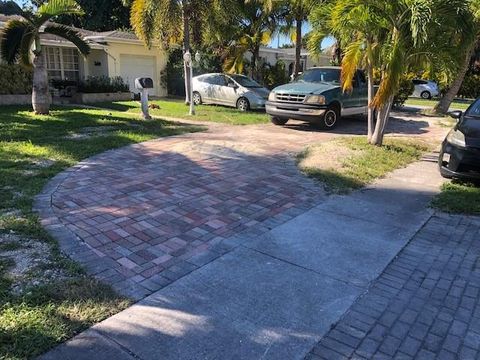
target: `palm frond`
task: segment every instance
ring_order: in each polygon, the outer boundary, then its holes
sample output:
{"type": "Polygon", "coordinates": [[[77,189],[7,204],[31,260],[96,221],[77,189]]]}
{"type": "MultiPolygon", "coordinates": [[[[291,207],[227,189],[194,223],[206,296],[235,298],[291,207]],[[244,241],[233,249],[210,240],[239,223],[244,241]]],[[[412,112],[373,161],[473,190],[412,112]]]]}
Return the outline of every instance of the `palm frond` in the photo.
{"type": "Polygon", "coordinates": [[[358,40],[351,43],[346,47],[343,59],[342,60],[341,82],[342,86],[344,92],[353,90],[353,81],[357,68],[358,68],[362,58],[364,49],[364,40],[358,40]]]}
{"type": "Polygon", "coordinates": [[[20,44],[19,55],[19,60],[21,64],[27,67],[31,67],[32,66],[31,62],[31,58],[30,54],[32,46],[35,40],[35,38],[39,34],[35,32],[33,28],[29,28],[24,34],[22,38],[22,40],[20,44]]]}
{"type": "Polygon", "coordinates": [[[45,27],[44,32],[50,34],[63,38],[73,43],[79,50],[83,55],[88,55],[91,49],[89,45],[81,36],[77,31],[73,29],[63,25],[53,25],[45,27]]]}
{"type": "Polygon", "coordinates": [[[2,32],[0,43],[0,54],[2,59],[6,62],[10,64],[15,63],[19,58],[22,41],[24,34],[32,30],[32,28],[27,21],[19,20],[9,20],[5,26],[2,32]]]}
{"type": "Polygon", "coordinates": [[[66,14],[77,15],[83,15],[84,13],[82,9],[75,0],[51,0],[41,5],[38,9],[35,18],[36,25],[41,25],[50,19],[57,16],[66,14]]]}

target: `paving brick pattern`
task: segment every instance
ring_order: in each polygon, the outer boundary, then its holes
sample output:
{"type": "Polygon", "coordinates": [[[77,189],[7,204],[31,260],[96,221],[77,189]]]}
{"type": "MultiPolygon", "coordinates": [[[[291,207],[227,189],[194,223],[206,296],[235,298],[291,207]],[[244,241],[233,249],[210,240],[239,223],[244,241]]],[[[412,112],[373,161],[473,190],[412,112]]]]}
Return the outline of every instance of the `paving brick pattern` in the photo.
{"type": "MultiPolygon", "coordinates": [[[[297,171],[292,154],[302,150],[306,145],[330,139],[339,135],[363,134],[366,125],[357,119],[344,119],[337,133],[318,132],[296,121],[285,128],[267,125],[251,126],[230,126],[210,124],[208,132],[161,139],[110,151],[93,157],[56,176],[36,199],[35,208],[39,214],[42,224],[58,241],[63,252],[84,266],[88,273],[114,286],[119,292],[135,299],[140,299],[224,254],[239,244],[241,237],[258,235],[295,217],[321,202],[324,197],[322,189],[297,171]]],[[[428,122],[396,118],[390,122],[390,132],[439,139],[444,136],[445,130],[428,122]]]]}
{"type": "Polygon", "coordinates": [[[383,273],[371,286],[367,293],[359,299],[333,328],[312,350],[306,358],[312,360],[329,359],[451,359],[472,360],[480,358],[480,219],[467,217],[439,214],[432,218],[392,262],[383,273]]]}
{"type": "MultiPolygon", "coordinates": [[[[240,235],[247,236],[258,235],[289,220],[319,203],[325,194],[316,184],[299,173],[292,157],[281,144],[241,144],[210,134],[194,135],[153,141],[105,153],[92,158],[57,176],[37,202],[43,225],[59,240],[63,250],[86,268],[87,272],[113,285],[118,291],[135,299],[142,298],[222,255],[237,245],[240,235]]],[[[300,140],[286,147],[298,151],[304,146],[300,140]]],[[[318,133],[317,138],[328,138],[333,135],[318,133]]]]}

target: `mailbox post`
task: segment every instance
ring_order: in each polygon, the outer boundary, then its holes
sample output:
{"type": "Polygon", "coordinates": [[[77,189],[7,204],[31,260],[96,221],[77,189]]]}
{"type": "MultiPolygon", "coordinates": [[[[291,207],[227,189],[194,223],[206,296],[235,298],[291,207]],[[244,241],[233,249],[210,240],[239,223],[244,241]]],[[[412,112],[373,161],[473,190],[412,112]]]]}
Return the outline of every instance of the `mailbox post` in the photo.
{"type": "Polygon", "coordinates": [[[153,87],[153,80],[150,78],[136,78],[135,81],[135,88],[141,90],[141,105],[143,118],[146,120],[150,120],[152,119],[150,115],[149,116],[148,95],[148,89],[154,88],[153,87]]]}

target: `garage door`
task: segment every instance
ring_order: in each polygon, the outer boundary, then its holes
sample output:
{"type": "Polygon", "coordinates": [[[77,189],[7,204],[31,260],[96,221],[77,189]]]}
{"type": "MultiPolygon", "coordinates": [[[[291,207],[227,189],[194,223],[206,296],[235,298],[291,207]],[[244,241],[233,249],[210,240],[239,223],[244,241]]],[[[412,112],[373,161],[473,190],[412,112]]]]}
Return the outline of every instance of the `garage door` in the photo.
{"type": "MultiPolygon", "coordinates": [[[[129,85],[130,91],[137,93],[139,92],[135,88],[135,79],[139,77],[149,77],[153,79],[154,85],[157,84],[155,57],[151,56],[120,55],[120,63],[121,75],[125,82],[129,85]]],[[[155,89],[150,93],[154,94],[159,89],[155,89]]]]}

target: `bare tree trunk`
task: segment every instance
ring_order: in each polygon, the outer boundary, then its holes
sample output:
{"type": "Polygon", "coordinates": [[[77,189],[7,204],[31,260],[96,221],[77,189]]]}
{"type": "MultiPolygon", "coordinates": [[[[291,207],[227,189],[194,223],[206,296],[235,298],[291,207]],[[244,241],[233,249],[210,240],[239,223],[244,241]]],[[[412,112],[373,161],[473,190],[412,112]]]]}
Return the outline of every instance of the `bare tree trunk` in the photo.
{"type": "Polygon", "coordinates": [[[374,124],[375,108],[370,106],[372,102],[373,98],[375,94],[374,88],[373,71],[373,66],[369,60],[367,65],[368,87],[368,105],[367,116],[368,128],[368,132],[367,139],[370,144],[373,134],[374,130],[374,124]]]}
{"type": "MultiPolygon", "coordinates": [[[[183,5],[182,11],[183,23],[184,32],[183,47],[183,51],[184,55],[187,51],[190,51],[190,39],[189,18],[189,14],[186,8],[187,4],[184,0],[183,5]]],[[[184,67],[185,89],[185,103],[190,105],[190,92],[191,94],[190,88],[191,84],[190,73],[190,68],[186,61],[184,61],[184,67]]]]}
{"type": "Polygon", "coordinates": [[[295,50],[295,60],[293,73],[294,77],[294,79],[297,77],[300,70],[301,53],[302,43],[302,20],[297,18],[296,21],[296,29],[295,50]]]}
{"type": "Polygon", "coordinates": [[[257,69],[256,69],[259,56],[259,47],[255,47],[253,50],[252,54],[251,69],[251,78],[256,79],[257,79],[257,69]]]}
{"type": "Polygon", "coordinates": [[[41,48],[37,48],[34,53],[33,66],[33,78],[32,101],[33,109],[36,114],[47,115],[49,114],[51,100],[49,92],[48,81],[48,76],[44,60],[44,57],[41,51],[41,48]]]}
{"type": "Polygon", "coordinates": [[[394,96],[390,96],[387,102],[378,112],[377,117],[377,121],[375,125],[375,130],[372,136],[370,143],[377,146],[382,146],[385,132],[386,128],[389,118],[391,109],[393,102],[394,96]]]}
{"type": "Polygon", "coordinates": [[[367,41],[367,77],[368,85],[367,83],[368,89],[368,101],[367,118],[368,128],[367,139],[370,144],[373,134],[375,125],[375,108],[371,106],[375,95],[374,80],[374,70],[373,66],[374,60],[372,49],[371,40],[370,37],[367,41]]]}
{"type": "Polygon", "coordinates": [[[457,95],[461,87],[469,68],[470,62],[475,49],[476,41],[467,52],[464,62],[462,66],[459,70],[457,76],[451,85],[449,89],[446,94],[442,97],[438,103],[434,108],[435,113],[443,114],[447,113],[454,99],[457,95]]]}

